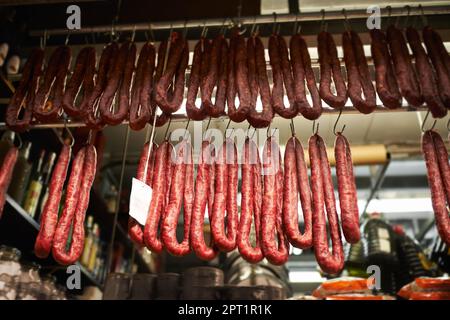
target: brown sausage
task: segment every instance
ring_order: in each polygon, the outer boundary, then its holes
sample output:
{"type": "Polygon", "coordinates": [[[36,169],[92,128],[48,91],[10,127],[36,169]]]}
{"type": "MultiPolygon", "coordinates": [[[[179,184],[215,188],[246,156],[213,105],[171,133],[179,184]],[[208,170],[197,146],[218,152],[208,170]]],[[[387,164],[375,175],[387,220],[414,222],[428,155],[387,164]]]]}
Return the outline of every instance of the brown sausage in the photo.
{"type": "Polygon", "coordinates": [[[347,94],[347,90],[341,70],[340,60],[338,58],[336,45],[331,34],[325,31],[321,31],[318,36],[318,51],[320,67],[320,83],[319,90],[321,98],[330,106],[336,109],[340,109],[344,107],[348,97],[347,94]],[[332,93],[331,86],[333,82],[337,94],[332,93]]]}
{"type": "Polygon", "coordinates": [[[339,273],[344,266],[344,256],[338,219],[336,210],[333,186],[329,164],[324,143],[321,137],[316,134],[309,139],[309,150],[311,169],[311,180],[313,200],[313,242],[316,259],[320,267],[326,272],[332,274],[339,273]],[[329,252],[325,213],[324,212],[324,205],[326,207],[332,242],[332,253],[329,252]]]}
{"type": "Polygon", "coordinates": [[[294,85],[295,95],[299,111],[307,120],[315,120],[319,118],[322,112],[322,106],[319,92],[317,88],[314,73],[311,66],[310,56],[305,42],[299,33],[293,36],[292,35],[290,42],[290,51],[291,61],[294,78],[294,85]],[[305,79],[312,99],[312,107],[309,103],[306,97],[304,83],[305,79]]]}
{"type": "Polygon", "coordinates": [[[294,92],[294,80],[292,75],[291,66],[289,59],[288,50],[285,40],[280,35],[272,35],[269,40],[269,52],[270,62],[272,70],[273,84],[272,92],[273,106],[274,111],[282,117],[289,119],[294,118],[299,113],[298,104],[294,92]],[[286,94],[289,102],[289,107],[286,108],[284,104],[284,89],[286,90],[286,94]]]}
{"type": "Polygon", "coordinates": [[[423,99],[421,95],[420,87],[414,70],[412,64],[406,42],[401,30],[392,25],[387,28],[387,39],[391,53],[392,58],[394,63],[394,67],[398,83],[402,94],[406,101],[413,106],[419,106],[423,103],[423,99]]]}
{"type": "Polygon", "coordinates": [[[299,248],[305,249],[312,246],[312,206],[311,193],[308,180],[308,173],[304,156],[304,152],[300,141],[295,137],[291,137],[288,141],[286,145],[284,160],[284,171],[283,212],[283,222],[286,236],[292,245],[299,248]],[[303,234],[299,231],[298,210],[298,197],[299,193],[303,213],[304,223],[304,230],[303,234]]]}
{"type": "Polygon", "coordinates": [[[376,84],[377,92],[385,107],[392,109],[400,108],[401,106],[402,99],[394,72],[392,61],[388,48],[385,35],[380,29],[372,29],[370,33],[372,41],[371,46],[371,51],[375,66],[376,84]]]}
{"type": "Polygon", "coordinates": [[[61,151],[56,165],[53,171],[50,183],[49,194],[43,209],[39,232],[35,242],[34,250],[37,257],[42,258],[48,257],[52,247],[55,231],[57,226],[59,209],[64,183],[66,179],[69,164],[71,156],[71,147],[64,145],[61,151]]]}
{"type": "Polygon", "coordinates": [[[374,111],[376,107],[376,95],[371,81],[367,63],[364,52],[361,40],[357,34],[353,31],[345,31],[342,37],[345,65],[346,65],[348,82],[348,93],[354,107],[361,113],[368,114],[374,111]]]}
{"type": "Polygon", "coordinates": [[[340,133],[336,136],[335,145],[336,171],[339,194],[339,201],[341,212],[341,218],[343,233],[348,243],[356,243],[360,240],[359,217],[359,213],[357,201],[357,193],[353,169],[350,146],[346,138],[340,133]]]}
{"type": "Polygon", "coordinates": [[[6,110],[5,121],[8,127],[12,130],[18,132],[23,132],[29,129],[30,122],[32,118],[34,100],[42,67],[44,56],[43,50],[38,48],[39,49],[33,49],[23,69],[21,80],[6,110]]]}

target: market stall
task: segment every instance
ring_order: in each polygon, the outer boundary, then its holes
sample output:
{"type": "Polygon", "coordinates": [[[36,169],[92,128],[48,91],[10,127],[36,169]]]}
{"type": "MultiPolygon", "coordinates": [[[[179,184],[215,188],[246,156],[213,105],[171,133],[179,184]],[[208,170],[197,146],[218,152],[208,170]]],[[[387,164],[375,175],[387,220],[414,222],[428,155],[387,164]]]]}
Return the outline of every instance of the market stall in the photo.
{"type": "Polygon", "coordinates": [[[249,300],[341,300],[450,299],[449,259],[450,235],[450,170],[448,152],[450,125],[450,1],[380,2],[376,7],[364,1],[241,1],[222,2],[169,0],[162,2],[119,1],[57,1],[17,1],[0,6],[3,22],[0,34],[1,81],[0,148],[0,298],[10,300],[40,299],[249,300]]]}

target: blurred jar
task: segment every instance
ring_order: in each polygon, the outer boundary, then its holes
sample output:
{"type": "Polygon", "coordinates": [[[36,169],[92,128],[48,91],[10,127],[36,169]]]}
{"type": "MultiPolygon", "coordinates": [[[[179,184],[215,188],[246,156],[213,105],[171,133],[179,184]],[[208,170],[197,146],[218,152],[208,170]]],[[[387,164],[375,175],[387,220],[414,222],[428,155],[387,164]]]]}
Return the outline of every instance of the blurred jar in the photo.
{"type": "Polygon", "coordinates": [[[39,275],[40,265],[33,263],[29,263],[31,264],[22,265],[21,269],[21,273],[19,279],[17,299],[20,300],[38,300],[40,297],[40,283],[41,279],[39,275]]]}
{"type": "Polygon", "coordinates": [[[50,275],[45,275],[47,276],[42,277],[41,286],[41,296],[40,298],[44,300],[56,300],[56,299],[58,295],[58,291],[56,287],[56,279],[55,277],[50,275]]]}
{"type": "Polygon", "coordinates": [[[10,247],[2,245],[0,247],[0,300],[15,300],[17,295],[17,290],[18,280],[21,273],[21,267],[19,261],[21,255],[20,251],[15,248],[10,247]]]}

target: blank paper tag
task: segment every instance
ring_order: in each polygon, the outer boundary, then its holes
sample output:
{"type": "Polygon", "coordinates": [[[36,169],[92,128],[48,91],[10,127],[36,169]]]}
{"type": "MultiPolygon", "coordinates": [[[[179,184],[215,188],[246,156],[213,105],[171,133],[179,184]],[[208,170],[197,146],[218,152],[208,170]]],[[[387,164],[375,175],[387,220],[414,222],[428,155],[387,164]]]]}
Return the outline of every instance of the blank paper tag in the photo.
{"type": "Polygon", "coordinates": [[[132,187],[130,196],[129,209],[129,215],[132,217],[142,225],[145,225],[152,196],[152,189],[150,186],[135,178],[132,178],[132,187]]]}

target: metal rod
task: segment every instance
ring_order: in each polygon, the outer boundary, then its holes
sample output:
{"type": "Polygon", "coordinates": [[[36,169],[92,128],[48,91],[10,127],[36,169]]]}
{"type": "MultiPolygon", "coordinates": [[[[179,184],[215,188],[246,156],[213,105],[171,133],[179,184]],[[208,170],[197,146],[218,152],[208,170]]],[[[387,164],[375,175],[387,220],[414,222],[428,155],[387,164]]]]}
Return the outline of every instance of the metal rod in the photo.
{"type": "Polygon", "coordinates": [[[117,201],[114,216],[111,239],[109,244],[108,255],[107,261],[106,268],[107,273],[110,273],[111,266],[116,232],[116,228],[118,219],[118,215],[120,208],[120,203],[122,191],[122,186],[124,177],[125,165],[127,154],[128,145],[129,139],[130,128],[131,127],[127,126],[126,131],[123,150],[122,154],[122,163],[119,182],[119,186],[118,190],[117,201]]]}
{"type": "MultiPolygon", "coordinates": [[[[132,31],[136,26],[136,31],[147,31],[150,26],[152,30],[166,30],[171,28],[178,29],[188,28],[219,27],[223,26],[223,18],[216,18],[214,19],[199,19],[187,21],[183,20],[174,21],[154,22],[150,23],[146,22],[134,24],[120,24],[114,26],[115,30],[120,32],[127,31],[132,31]]],[[[318,12],[303,12],[298,14],[283,14],[277,15],[277,23],[293,23],[298,15],[298,21],[320,21],[322,18],[322,14],[319,10],[318,12]]],[[[248,17],[242,17],[238,20],[242,25],[263,24],[271,24],[274,22],[273,15],[261,15],[256,17],[252,16],[248,17]]],[[[77,30],[70,30],[70,34],[80,34],[100,32],[101,33],[107,33],[111,31],[111,25],[103,25],[101,26],[87,27],[77,30]]],[[[423,14],[426,15],[450,14],[450,6],[431,6],[423,7],[423,14]]],[[[346,10],[347,19],[363,19],[369,16],[366,9],[346,10]]],[[[324,20],[344,20],[341,9],[332,11],[327,11],[324,20]]],[[[390,12],[390,16],[407,16],[408,13],[403,6],[393,8],[390,12]]],[[[69,31],[65,28],[47,30],[47,35],[66,35],[69,31]]],[[[29,35],[35,37],[43,36],[45,30],[30,30],[29,35]]],[[[422,15],[422,11],[417,7],[412,7],[408,16],[422,15]]],[[[381,15],[384,16],[390,11],[386,8],[381,8],[381,15]]]]}
{"type": "Polygon", "coordinates": [[[390,159],[381,167],[376,179],[375,183],[371,189],[369,196],[366,201],[363,212],[361,213],[365,214],[371,201],[374,197],[381,186],[384,180],[385,174],[387,170],[390,163],[390,159]]]}
{"type": "MultiPolygon", "coordinates": [[[[43,124],[39,123],[30,123],[30,129],[43,129],[62,128],[65,126],[68,128],[84,127],[86,126],[84,122],[79,122],[75,121],[64,124],[64,121],[57,122],[43,124]]],[[[427,107],[421,107],[415,108],[407,106],[397,109],[389,109],[382,106],[377,106],[374,112],[377,113],[383,113],[406,112],[411,112],[428,111],[427,107]]],[[[172,122],[184,122],[188,120],[187,116],[184,114],[173,114],[171,116],[172,122]]],[[[361,114],[359,111],[352,107],[345,107],[341,114],[361,114]]],[[[339,114],[339,110],[334,109],[330,108],[323,108],[323,114],[339,114]]],[[[212,121],[224,121],[229,119],[228,116],[222,116],[217,118],[213,118],[212,121]]],[[[5,122],[0,122],[0,130],[4,130],[8,129],[5,122]]],[[[128,125],[128,121],[125,121],[120,124],[124,125],[128,125]]],[[[279,117],[279,115],[275,115],[275,117],[279,117]]]]}

